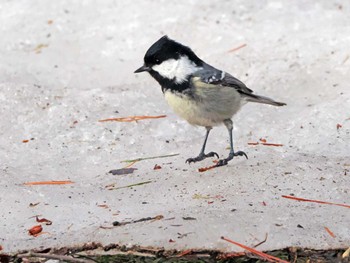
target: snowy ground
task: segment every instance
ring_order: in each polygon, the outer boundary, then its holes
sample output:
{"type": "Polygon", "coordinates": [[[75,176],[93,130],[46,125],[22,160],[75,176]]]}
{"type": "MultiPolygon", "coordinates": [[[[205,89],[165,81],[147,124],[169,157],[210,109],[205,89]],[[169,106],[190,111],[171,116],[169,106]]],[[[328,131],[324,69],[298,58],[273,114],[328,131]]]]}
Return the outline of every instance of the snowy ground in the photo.
{"type": "MultiPolygon", "coordinates": [[[[77,245],[90,242],[148,245],[179,249],[206,248],[234,251],[241,250],[219,239],[221,235],[251,246],[268,237],[259,249],[268,250],[294,246],[326,249],[348,247],[350,243],[350,210],[344,207],[294,201],[280,197],[286,195],[350,204],[350,86],[350,4],[343,1],[220,1],[146,1],[15,1],[1,0],[0,5],[0,114],[0,176],[0,244],[6,252],[43,247],[77,245]],[[249,104],[234,118],[236,149],[245,151],[250,159],[238,158],[225,167],[199,173],[198,168],[212,165],[211,159],[190,166],[183,162],[198,153],[204,136],[204,129],[191,126],[173,114],[164,101],[159,85],[146,74],[136,75],[132,72],[140,66],[146,49],[163,34],[191,46],[199,56],[213,65],[226,70],[242,80],[258,94],[265,95],[287,103],[287,107],[278,108],[249,104]],[[108,171],[126,166],[121,160],[162,155],[180,153],[175,157],[140,161],[133,166],[136,170],[131,174],[114,176],[108,171]],[[97,122],[101,119],[137,115],[158,115],[167,114],[165,119],[145,120],[137,123],[97,122]],[[52,225],[43,227],[46,234],[36,237],[28,236],[28,229],[36,225],[34,215],[52,220],[52,225]],[[163,214],[164,219],[109,228],[113,221],[135,220],[163,214]],[[72,180],[74,184],[51,186],[25,186],[25,181],[72,180]],[[250,146],[247,142],[255,142],[264,137],[270,143],[281,143],[284,147],[250,146]],[[105,186],[114,184],[118,187],[148,181],[152,183],[109,191],[105,186]],[[234,52],[227,51],[243,44],[247,46],[234,52]],[[336,237],[329,236],[324,227],[328,227],[336,237]],[[161,165],[162,169],[153,171],[155,164],[161,165]],[[190,216],[197,220],[183,220],[190,216]]],[[[209,139],[208,149],[219,152],[222,158],[228,154],[227,130],[223,127],[214,129],[209,139]]]]}

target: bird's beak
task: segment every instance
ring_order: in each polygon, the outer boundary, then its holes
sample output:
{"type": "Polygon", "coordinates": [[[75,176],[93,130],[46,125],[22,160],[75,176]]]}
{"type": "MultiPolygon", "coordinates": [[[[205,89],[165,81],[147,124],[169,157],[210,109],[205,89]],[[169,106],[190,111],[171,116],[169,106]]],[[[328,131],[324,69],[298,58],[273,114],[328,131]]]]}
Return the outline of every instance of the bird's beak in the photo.
{"type": "Polygon", "coordinates": [[[149,72],[151,69],[151,68],[145,65],[142,66],[136,70],[135,71],[134,73],[138,73],[142,72],[147,71],[149,72]]]}

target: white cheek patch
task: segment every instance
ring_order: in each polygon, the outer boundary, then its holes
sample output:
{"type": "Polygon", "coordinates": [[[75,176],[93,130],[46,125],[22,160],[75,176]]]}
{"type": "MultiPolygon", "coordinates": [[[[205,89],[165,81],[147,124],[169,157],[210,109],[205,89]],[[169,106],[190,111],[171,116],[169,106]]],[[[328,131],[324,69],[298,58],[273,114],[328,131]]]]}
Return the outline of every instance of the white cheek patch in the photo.
{"type": "Polygon", "coordinates": [[[183,56],[176,60],[174,59],[169,59],[165,61],[158,65],[153,65],[152,69],[157,72],[163,77],[170,79],[174,79],[177,84],[180,84],[186,81],[187,77],[200,69],[192,62],[191,62],[187,56],[183,56]]]}

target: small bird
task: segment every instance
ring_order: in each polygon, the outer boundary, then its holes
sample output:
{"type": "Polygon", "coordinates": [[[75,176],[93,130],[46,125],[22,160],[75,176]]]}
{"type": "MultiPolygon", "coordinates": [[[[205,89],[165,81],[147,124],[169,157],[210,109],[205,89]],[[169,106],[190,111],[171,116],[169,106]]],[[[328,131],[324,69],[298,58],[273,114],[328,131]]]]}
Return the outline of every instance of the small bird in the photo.
{"type": "Polygon", "coordinates": [[[187,163],[197,162],[209,157],[219,157],[216,152],[205,153],[205,148],[210,131],[213,127],[223,123],[228,130],[230,142],[230,151],[227,158],[219,160],[216,165],[217,167],[226,165],[236,156],[248,156],[242,151],[234,151],[232,134],[233,126],[232,118],[239,110],[242,106],[248,102],[253,102],[279,106],[287,105],[284,103],[275,101],[269,98],[257,95],[242,82],[233,76],[224,71],[217,69],[201,60],[190,48],[179,43],[171,39],[164,35],[149,48],[144,57],[144,65],[137,69],[134,73],[148,72],[160,85],[165,98],[172,109],[181,117],[191,124],[206,127],[206,132],[205,139],[199,155],[197,157],[186,159],[187,163]]]}

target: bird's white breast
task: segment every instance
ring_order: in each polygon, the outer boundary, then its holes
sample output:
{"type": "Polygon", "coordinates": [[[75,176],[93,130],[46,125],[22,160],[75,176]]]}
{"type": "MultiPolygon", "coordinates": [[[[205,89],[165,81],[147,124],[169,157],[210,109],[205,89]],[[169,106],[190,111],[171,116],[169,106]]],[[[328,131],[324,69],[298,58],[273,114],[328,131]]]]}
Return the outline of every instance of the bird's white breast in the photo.
{"type": "Polygon", "coordinates": [[[166,100],[175,113],[189,122],[190,124],[202,126],[215,126],[221,124],[226,119],[231,119],[234,114],[238,111],[244,102],[239,94],[235,89],[228,87],[213,88],[208,86],[194,89],[194,95],[195,99],[187,95],[180,93],[166,90],[164,94],[166,100]]]}

